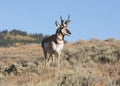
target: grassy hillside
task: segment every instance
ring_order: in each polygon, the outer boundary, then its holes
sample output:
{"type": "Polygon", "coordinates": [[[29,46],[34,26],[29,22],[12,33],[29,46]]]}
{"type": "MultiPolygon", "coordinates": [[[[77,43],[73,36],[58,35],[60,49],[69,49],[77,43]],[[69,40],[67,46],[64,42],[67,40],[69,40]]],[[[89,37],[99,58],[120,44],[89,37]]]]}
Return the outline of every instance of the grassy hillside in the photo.
{"type": "Polygon", "coordinates": [[[40,44],[29,44],[16,47],[3,48],[0,48],[0,86],[120,86],[120,42],[119,40],[109,39],[103,41],[95,39],[93,39],[88,41],[84,40],[81,40],[77,42],[71,43],[66,43],[61,56],[61,61],[60,70],[58,73],[57,66],[57,61],[52,65],[48,68],[44,68],[44,59],[42,50],[40,44]]]}
{"type": "Polygon", "coordinates": [[[16,46],[24,44],[35,43],[41,43],[42,40],[44,36],[40,33],[30,34],[27,33],[27,32],[14,29],[10,31],[6,30],[4,30],[0,32],[0,46],[8,47],[11,46],[16,46]]]}

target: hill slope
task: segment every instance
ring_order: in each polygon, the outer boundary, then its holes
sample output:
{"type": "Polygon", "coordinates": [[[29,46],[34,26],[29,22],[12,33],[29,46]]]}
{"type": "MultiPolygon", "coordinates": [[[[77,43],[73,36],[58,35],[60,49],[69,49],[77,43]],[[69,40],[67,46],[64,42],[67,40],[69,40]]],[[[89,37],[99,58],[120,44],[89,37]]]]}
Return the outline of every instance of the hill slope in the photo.
{"type": "Polygon", "coordinates": [[[0,46],[16,46],[22,44],[37,43],[41,43],[42,40],[44,36],[40,33],[33,34],[29,34],[24,31],[21,31],[19,30],[14,29],[10,31],[6,30],[0,32],[0,46]]]}
{"type": "Polygon", "coordinates": [[[79,41],[74,43],[70,43],[66,44],[62,53],[61,58],[61,69],[58,73],[57,66],[57,61],[55,61],[54,65],[51,65],[50,68],[44,68],[44,59],[42,50],[40,45],[38,44],[31,44],[19,46],[18,47],[0,48],[0,84],[3,86],[12,86],[40,86],[120,86],[120,41],[118,40],[110,39],[103,41],[95,39],[93,39],[89,41],[81,40],[79,41]]]}

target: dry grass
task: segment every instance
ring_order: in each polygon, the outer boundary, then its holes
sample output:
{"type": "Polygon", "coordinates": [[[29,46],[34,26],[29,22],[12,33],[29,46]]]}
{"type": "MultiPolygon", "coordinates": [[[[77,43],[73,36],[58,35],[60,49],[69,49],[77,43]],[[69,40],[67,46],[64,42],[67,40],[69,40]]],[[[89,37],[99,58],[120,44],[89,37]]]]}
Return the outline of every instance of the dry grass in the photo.
{"type": "Polygon", "coordinates": [[[62,53],[61,64],[61,69],[58,73],[57,69],[57,65],[56,61],[55,64],[49,68],[44,68],[44,59],[41,47],[39,44],[31,44],[19,46],[18,47],[0,48],[0,86],[120,86],[120,40],[108,39],[104,41],[102,41],[97,39],[93,39],[89,41],[83,40],[81,40],[75,43],[70,43],[66,44],[62,53]]]}

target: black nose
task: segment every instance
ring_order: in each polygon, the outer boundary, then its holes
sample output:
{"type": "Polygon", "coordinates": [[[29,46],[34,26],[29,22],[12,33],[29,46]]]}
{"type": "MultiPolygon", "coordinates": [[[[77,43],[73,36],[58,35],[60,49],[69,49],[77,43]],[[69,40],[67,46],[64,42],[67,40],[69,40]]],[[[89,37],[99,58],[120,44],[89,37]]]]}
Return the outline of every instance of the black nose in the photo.
{"type": "Polygon", "coordinates": [[[71,34],[71,32],[69,31],[70,36],[71,34]]]}

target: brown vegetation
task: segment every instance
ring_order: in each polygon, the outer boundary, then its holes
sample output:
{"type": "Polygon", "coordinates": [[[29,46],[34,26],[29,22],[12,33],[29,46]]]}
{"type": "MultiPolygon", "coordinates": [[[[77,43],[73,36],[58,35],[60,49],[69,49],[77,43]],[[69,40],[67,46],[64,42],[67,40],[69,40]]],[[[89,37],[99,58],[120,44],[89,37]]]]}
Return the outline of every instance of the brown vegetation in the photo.
{"type": "Polygon", "coordinates": [[[89,41],[83,40],[73,43],[68,43],[66,44],[62,53],[61,63],[60,67],[61,69],[59,73],[57,70],[57,62],[56,62],[49,68],[44,68],[44,59],[42,50],[40,44],[30,44],[14,47],[4,48],[0,48],[0,86],[120,86],[120,42],[119,40],[109,39],[102,41],[97,39],[93,39],[89,41]]]}

